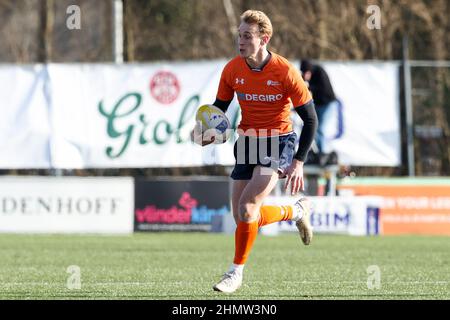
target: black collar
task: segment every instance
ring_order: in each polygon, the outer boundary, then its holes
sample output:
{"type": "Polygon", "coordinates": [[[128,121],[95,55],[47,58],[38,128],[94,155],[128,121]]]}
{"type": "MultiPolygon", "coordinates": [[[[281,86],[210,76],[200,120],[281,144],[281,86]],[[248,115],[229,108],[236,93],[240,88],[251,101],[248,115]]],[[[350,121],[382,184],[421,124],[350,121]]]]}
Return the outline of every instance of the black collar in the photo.
{"type": "Polygon", "coordinates": [[[261,66],[259,67],[254,68],[249,65],[245,59],[244,58],[245,62],[250,69],[251,71],[260,72],[262,71],[264,67],[268,64],[272,57],[272,53],[269,51],[268,50],[269,55],[268,56],[261,66]]]}

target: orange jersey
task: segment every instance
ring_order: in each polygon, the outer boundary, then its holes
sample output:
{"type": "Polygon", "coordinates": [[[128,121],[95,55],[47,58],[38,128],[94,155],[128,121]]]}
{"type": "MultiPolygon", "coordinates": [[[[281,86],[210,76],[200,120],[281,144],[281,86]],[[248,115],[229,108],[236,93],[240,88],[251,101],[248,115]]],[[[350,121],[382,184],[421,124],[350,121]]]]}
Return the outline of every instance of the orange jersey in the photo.
{"type": "Polygon", "coordinates": [[[290,119],[290,112],[293,107],[303,106],[310,101],[312,97],[298,70],[286,59],[272,52],[270,59],[261,71],[254,71],[249,67],[244,58],[238,56],[227,63],[223,70],[220,81],[217,98],[224,101],[232,101],[235,91],[241,108],[242,118],[238,128],[244,130],[244,134],[252,136],[266,136],[286,134],[292,131],[292,123],[290,119]]]}

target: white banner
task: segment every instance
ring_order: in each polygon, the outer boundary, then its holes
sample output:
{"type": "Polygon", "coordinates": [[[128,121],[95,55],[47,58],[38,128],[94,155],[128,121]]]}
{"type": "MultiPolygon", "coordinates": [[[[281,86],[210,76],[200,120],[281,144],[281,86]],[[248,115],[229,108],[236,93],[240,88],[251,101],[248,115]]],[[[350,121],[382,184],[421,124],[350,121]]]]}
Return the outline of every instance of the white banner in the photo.
{"type": "Polygon", "coordinates": [[[52,137],[53,165],[58,168],[107,167],[170,167],[199,166],[207,164],[218,164],[229,165],[233,164],[232,141],[222,145],[202,148],[190,142],[189,135],[194,125],[194,114],[199,105],[213,102],[216,92],[221,71],[226,61],[209,62],[127,65],[123,66],[107,65],[49,65],[49,71],[53,94],[52,101],[53,106],[52,119],[55,131],[52,137]]]}
{"type": "Polygon", "coordinates": [[[54,177],[0,177],[0,232],[57,233],[133,233],[134,191],[133,178],[126,178],[54,177]]]}
{"type": "Polygon", "coordinates": [[[14,66],[0,65],[0,99],[1,103],[0,110],[0,168],[47,168],[51,166],[50,149],[49,141],[51,132],[48,103],[46,92],[46,79],[47,71],[44,65],[24,66],[14,66]]]}
{"type": "MultiPolygon", "coordinates": [[[[221,72],[227,60],[212,61],[114,65],[110,64],[49,64],[46,85],[31,86],[28,75],[20,73],[13,67],[0,68],[0,97],[8,97],[8,115],[1,128],[5,134],[0,137],[0,146],[6,146],[0,156],[0,166],[8,168],[14,167],[33,168],[49,165],[56,168],[129,167],[174,167],[212,165],[234,165],[233,139],[222,145],[213,145],[202,148],[189,142],[189,133],[194,123],[194,114],[198,105],[214,102],[221,72]],[[21,74],[15,83],[7,86],[8,78],[13,73],[21,74]],[[48,92],[47,103],[44,97],[45,87],[48,92]]],[[[400,137],[398,101],[398,67],[392,63],[371,63],[324,63],[343,107],[342,111],[343,130],[341,135],[332,142],[332,146],[338,152],[341,164],[397,166],[400,162],[400,137]]],[[[234,126],[239,122],[240,113],[235,99],[227,113],[234,126]]]]}
{"type": "Polygon", "coordinates": [[[339,124],[335,124],[334,128],[326,128],[327,135],[331,140],[330,145],[331,149],[336,150],[341,164],[363,166],[396,166],[401,164],[400,117],[398,72],[398,63],[374,63],[335,62],[323,64],[329,76],[338,99],[342,102],[341,110],[334,109],[333,117],[337,123],[340,117],[337,112],[341,112],[342,126],[341,136],[333,139],[339,129],[339,124]]]}

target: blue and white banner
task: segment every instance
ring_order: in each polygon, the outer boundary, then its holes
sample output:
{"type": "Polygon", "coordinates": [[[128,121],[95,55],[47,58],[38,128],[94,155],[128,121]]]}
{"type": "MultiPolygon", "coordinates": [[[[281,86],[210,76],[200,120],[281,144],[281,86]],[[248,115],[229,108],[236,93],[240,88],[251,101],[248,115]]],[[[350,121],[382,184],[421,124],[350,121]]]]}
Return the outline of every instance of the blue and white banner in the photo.
{"type": "Polygon", "coordinates": [[[336,95],[341,103],[331,110],[330,117],[333,121],[324,129],[329,141],[329,151],[336,150],[339,156],[339,162],[343,164],[361,166],[396,166],[401,164],[400,118],[398,64],[394,63],[379,63],[332,62],[323,64],[328,74],[336,95]]]}
{"type": "MultiPolygon", "coordinates": [[[[325,233],[355,235],[376,235],[380,233],[379,226],[379,210],[382,199],[381,197],[359,196],[350,196],[346,197],[309,197],[312,204],[311,224],[315,233],[325,233]]],[[[293,232],[298,232],[294,222],[290,221],[285,221],[276,223],[260,228],[263,234],[277,234],[284,231],[293,232]]],[[[266,199],[264,204],[283,205],[295,203],[298,198],[288,196],[276,197],[271,196],[266,199]]]]}

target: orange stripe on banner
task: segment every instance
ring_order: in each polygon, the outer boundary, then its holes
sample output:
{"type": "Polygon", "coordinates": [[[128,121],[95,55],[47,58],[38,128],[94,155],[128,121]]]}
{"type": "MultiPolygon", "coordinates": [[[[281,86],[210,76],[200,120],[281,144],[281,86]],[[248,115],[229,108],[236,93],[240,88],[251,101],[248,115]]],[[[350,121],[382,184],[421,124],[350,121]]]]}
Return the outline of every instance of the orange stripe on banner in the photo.
{"type": "Polygon", "coordinates": [[[383,197],[383,201],[380,210],[380,221],[381,233],[389,235],[402,234],[441,235],[450,235],[450,186],[446,185],[346,185],[339,188],[341,190],[350,190],[356,195],[374,195],[383,197]]]}

